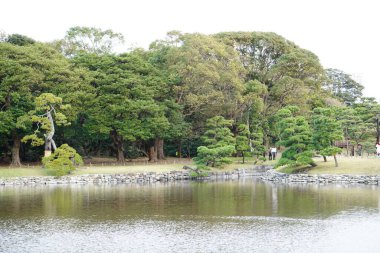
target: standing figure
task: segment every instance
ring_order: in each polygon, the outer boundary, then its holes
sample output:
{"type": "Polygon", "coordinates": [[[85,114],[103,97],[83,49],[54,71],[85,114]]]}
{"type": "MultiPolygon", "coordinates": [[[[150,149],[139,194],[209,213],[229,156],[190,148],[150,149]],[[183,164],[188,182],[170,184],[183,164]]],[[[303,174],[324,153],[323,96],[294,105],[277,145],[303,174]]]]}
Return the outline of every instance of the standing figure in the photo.
{"type": "Polygon", "coordinates": [[[272,148],[270,147],[268,151],[268,154],[269,160],[272,160],[272,153],[271,152],[272,148]]]}
{"type": "Polygon", "coordinates": [[[277,160],[276,159],[277,148],[276,147],[272,147],[270,150],[272,157],[273,160],[277,160]]]}
{"type": "Polygon", "coordinates": [[[376,153],[379,158],[380,156],[380,143],[377,143],[376,146],[376,153]]]}

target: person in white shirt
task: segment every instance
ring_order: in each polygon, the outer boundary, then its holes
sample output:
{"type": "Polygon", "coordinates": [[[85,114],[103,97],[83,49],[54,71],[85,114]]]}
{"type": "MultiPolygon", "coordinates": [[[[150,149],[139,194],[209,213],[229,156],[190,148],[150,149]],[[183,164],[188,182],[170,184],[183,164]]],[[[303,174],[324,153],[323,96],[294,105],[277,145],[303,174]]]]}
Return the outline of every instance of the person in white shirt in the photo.
{"type": "Polygon", "coordinates": [[[376,153],[379,158],[380,156],[380,143],[377,143],[376,146],[376,153]]]}
{"type": "Polygon", "coordinates": [[[272,159],[275,160],[276,160],[276,157],[277,151],[276,147],[272,147],[271,149],[272,159]]]}

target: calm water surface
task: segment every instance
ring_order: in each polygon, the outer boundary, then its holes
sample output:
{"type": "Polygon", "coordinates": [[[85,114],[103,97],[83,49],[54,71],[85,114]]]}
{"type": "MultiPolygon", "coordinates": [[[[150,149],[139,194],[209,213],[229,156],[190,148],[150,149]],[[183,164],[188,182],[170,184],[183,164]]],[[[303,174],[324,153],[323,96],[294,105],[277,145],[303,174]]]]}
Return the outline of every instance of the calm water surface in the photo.
{"type": "Polygon", "coordinates": [[[289,185],[265,183],[251,179],[230,181],[157,183],[148,185],[88,185],[0,187],[0,252],[205,252],[380,252],[380,187],[330,185],[326,186],[308,185],[289,185]]]}

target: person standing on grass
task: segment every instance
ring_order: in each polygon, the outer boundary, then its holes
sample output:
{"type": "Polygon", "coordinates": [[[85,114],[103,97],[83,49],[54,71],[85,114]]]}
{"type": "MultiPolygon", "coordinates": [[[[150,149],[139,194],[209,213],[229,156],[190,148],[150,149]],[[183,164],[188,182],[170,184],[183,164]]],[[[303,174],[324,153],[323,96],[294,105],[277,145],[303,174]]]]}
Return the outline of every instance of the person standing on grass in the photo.
{"type": "Polygon", "coordinates": [[[276,160],[277,148],[276,147],[272,147],[270,150],[272,157],[273,160],[276,160]]]}
{"type": "Polygon", "coordinates": [[[379,158],[380,156],[380,143],[377,143],[376,146],[376,153],[379,158]]]}
{"type": "Polygon", "coordinates": [[[268,151],[268,154],[269,160],[272,160],[272,152],[271,154],[272,147],[270,147],[268,151]]]}

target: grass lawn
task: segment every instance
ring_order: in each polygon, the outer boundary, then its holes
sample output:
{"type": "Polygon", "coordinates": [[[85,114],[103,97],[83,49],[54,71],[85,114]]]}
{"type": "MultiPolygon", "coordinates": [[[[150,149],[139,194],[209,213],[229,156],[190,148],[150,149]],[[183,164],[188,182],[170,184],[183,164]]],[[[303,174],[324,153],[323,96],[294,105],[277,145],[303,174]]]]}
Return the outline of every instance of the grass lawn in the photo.
{"type": "Polygon", "coordinates": [[[35,176],[47,176],[46,170],[45,170],[41,168],[31,168],[33,167],[27,168],[14,168],[4,167],[0,167],[0,178],[18,177],[35,176]]]}
{"type": "MultiPolygon", "coordinates": [[[[182,170],[184,165],[193,165],[192,160],[184,158],[183,159],[169,158],[168,159],[158,163],[150,163],[145,160],[147,159],[137,159],[121,164],[117,164],[114,158],[93,158],[80,168],[75,171],[73,175],[94,174],[121,174],[132,173],[155,172],[167,172],[175,170],[182,170]]],[[[314,158],[318,166],[309,170],[306,173],[313,174],[351,174],[374,175],[380,175],[380,159],[374,156],[368,157],[346,157],[342,156],[338,158],[339,167],[335,167],[334,161],[332,157],[328,157],[327,162],[323,162],[323,158],[314,158]]],[[[35,165],[31,167],[11,168],[7,166],[0,166],[0,178],[18,177],[27,176],[48,176],[47,172],[38,165],[35,165]]],[[[213,171],[226,171],[233,170],[237,168],[248,168],[254,165],[255,158],[247,158],[243,165],[241,156],[236,158],[232,158],[233,163],[225,166],[221,169],[213,169],[213,171]]],[[[277,160],[275,161],[267,161],[263,164],[274,165],[277,160]]]]}
{"type": "MultiPolygon", "coordinates": [[[[175,170],[182,170],[184,165],[192,164],[192,161],[188,159],[179,159],[169,158],[165,160],[158,163],[150,163],[145,160],[147,159],[137,159],[120,164],[116,162],[116,160],[112,158],[93,158],[93,159],[86,161],[85,165],[80,167],[72,175],[94,174],[120,174],[144,172],[167,172],[175,170]]],[[[29,166],[18,167],[0,166],[0,178],[18,177],[25,176],[48,176],[47,172],[39,165],[35,165],[28,167],[29,166]]]]}
{"type": "MultiPolygon", "coordinates": [[[[185,158],[180,159],[176,158],[168,158],[165,160],[158,163],[149,163],[145,158],[135,159],[119,165],[114,158],[101,158],[97,157],[86,161],[85,165],[76,170],[72,175],[95,174],[121,174],[132,173],[155,172],[169,172],[175,170],[182,170],[184,165],[193,165],[192,160],[185,158]]],[[[0,178],[18,177],[25,176],[47,176],[46,170],[42,169],[40,165],[35,165],[32,167],[26,167],[24,166],[20,168],[16,167],[0,166],[0,178]]],[[[212,171],[226,171],[233,170],[237,168],[248,168],[254,165],[255,159],[246,157],[244,165],[241,157],[233,158],[232,157],[233,163],[225,166],[221,169],[212,169],[212,171]]],[[[273,164],[277,161],[268,161],[264,164],[273,164]]]]}
{"type": "Polygon", "coordinates": [[[349,174],[376,175],[380,175],[380,159],[374,156],[366,157],[349,157],[340,156],[338,159],[338,167],[335,167],[335,165],[333,157],[328,157],[325,163],[322,158],[313,159],[317,162],[317,167],[313,168],[307,172],[310,174],[349,174]]]}

